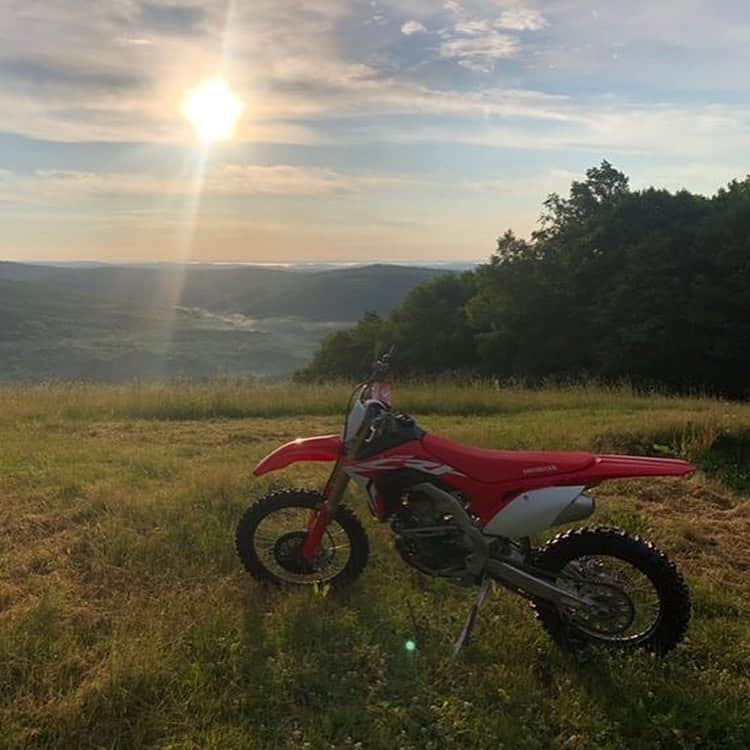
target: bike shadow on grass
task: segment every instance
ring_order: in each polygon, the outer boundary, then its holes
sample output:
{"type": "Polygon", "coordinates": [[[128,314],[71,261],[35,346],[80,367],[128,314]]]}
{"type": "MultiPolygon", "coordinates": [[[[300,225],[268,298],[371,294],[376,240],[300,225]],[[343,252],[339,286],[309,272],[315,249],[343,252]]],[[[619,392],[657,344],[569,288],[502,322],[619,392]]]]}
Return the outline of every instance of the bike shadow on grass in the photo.
{"type": "Polygon", "coordinates": [[[618,736],[631,738],[633,747],[696,747],[747,748],[747,739],[750,735],[750,719],[745,698],[724,681],[704,679],[701,670],[687,644],[663,658],[645,652],[613,653],[601,648],[592,648],[576,654],[567,653],[554,649],[537,655],[533,668],[539,682],[550,686],[551,690],[559,689],[562,674],[572,690],[578,693],[585,703],[589,717],[596,717],[617,731],[618,736]]]}
{"type": "Polygon", "coordinates": [[[402,607],[385,608],[365,583],[355,583],[349,590],[338,592],[284,591],[250,583],[247,590],[244,618],[245,663],[244,684],[247,708],[254,716],[268,716],[270,721],[255,727],[259,737],[270,745],[301,730],[321,731],[321,721],[331,741],[345,743],[349,737],[364,735],[368,722],[380,718],[389,731],[396,726],[410,734],[415,731],[424,741],[423,728],[404,708],[414,699],[409,690],[435,673],[435,661],[444,662],[446,673],[451,669],[450,643],[437,650],[429,635],[418,622],[416,634],[413,622],[402,607]],[[406,645],[421,633],[426,653],[406,645]]]}
{"type": "MultiPolygon", "coordinates": [[[[246,713],[262,746],[273,746],[284,738],[325,734],[335,744],[365,732],[367,721],[379,720],[389,733],[392,727],[418,733],[429,721],[430,698],[466,695],[468,684],[476,701],[489,705],[498,686],[487,685],[488,663],[503,651],[487,641],[487,635],[500,642],[518,631],[518,614],[506,611],[512,601],[497,600],[503,623],[494,624],[491,608],[479,623],[476,642],[456,659],[452,658],[452,641],[445,636],[458,622],[457,600],[442,601],[446,590],[403,582],[399,589],[425,607],[414,614],[404,600],[387,599],[378,585],[364,580],[341,592],[287,591],[268,588],[253,582],[247,584],[243,627],[244,655],[241,688],[245,693],[246,713]],[[423,613],[443,601],[443,610],[427,621],[423,613]],[[415,650],[405,647],[414,634],[415,650]],[[456,608],[455,618],[445,612],[456,608]]],[[[522,648],[528,657],[528,669],[506,656],[499,671],[507,670],[505,687],[512,701],[495,709],[505,712],[510,723],[520,704],[540,698],[539,713],[552,728],[566,722],[553,707],[564,693],[566,701],[582,705],[586,736],[601,730],[618,743],[630,737],[637,746],[690,746],[704,742],[709,746],[748,747],[738,739],[749,729],[745,700],[726,681],[701,679],[702,669],[689,642],[663,660],[644,653],[624,655],[593,648],[573,657],[542,641],[517,635],[515,654],[522,648]],[[519,670],[534,676],[515,686],[519,670]],[[530,689],[534,696],[514,695],[530,689]]]]}

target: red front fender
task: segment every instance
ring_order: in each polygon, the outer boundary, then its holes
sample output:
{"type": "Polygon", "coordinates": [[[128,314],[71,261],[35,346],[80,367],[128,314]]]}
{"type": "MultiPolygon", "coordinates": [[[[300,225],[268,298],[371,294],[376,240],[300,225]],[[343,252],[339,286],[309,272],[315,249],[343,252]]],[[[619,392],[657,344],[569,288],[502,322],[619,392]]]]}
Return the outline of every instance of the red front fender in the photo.
{"type": "Polygon", "coordinates": [[[261,460],[254,470],[254,475],[259,476],[274,471],[282,469],[293,463],[307,461],[336,461],[342,453],[342,443],[339,435],[335,434],[294,440],[281,446],[261,460]]]}

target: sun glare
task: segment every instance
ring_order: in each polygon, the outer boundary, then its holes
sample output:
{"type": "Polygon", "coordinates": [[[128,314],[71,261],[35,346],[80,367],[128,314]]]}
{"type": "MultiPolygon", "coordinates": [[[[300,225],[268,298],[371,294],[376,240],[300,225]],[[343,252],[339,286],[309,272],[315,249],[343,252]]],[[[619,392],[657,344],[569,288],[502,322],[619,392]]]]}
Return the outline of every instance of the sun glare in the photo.
{"type": "Polygon", "coordinates": [[[243,106],[242,101],[231,90],[223,79],[215,78],[204,82],[188,92],[182,104],[182,111],[193,127],[199,139],[206,144],[230,139],[234,134],[243,106]]]}

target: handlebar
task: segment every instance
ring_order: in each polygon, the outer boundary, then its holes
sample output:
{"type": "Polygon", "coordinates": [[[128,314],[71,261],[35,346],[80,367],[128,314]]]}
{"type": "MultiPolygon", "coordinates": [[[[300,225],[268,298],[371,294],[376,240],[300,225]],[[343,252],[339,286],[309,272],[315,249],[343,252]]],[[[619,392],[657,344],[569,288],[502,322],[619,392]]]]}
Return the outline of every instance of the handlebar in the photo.
{"type": "Polygon", "coordinates": [[[388,351],[386,352],[374,363],[372,372],[367,382],[372,383],[382,383],[390,370],[392,358],[395,351],[395,345],[392,345],[388,351]]]}

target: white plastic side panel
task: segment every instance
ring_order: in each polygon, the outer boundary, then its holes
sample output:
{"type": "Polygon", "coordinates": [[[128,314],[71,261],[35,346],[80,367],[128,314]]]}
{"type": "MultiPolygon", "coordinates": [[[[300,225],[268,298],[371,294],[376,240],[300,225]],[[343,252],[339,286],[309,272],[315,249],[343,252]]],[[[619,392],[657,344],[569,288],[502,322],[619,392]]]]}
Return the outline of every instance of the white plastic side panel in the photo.
{"type": "Polygon", "coordinates": [[[583,492],[585,486],[564,486],[560,487],[552,487],[526,492],[516,497],[492,518],[484,528],[483,533],[493,536],[518,537],[529,536],[549,528],[562,511],[583,492]]]}

